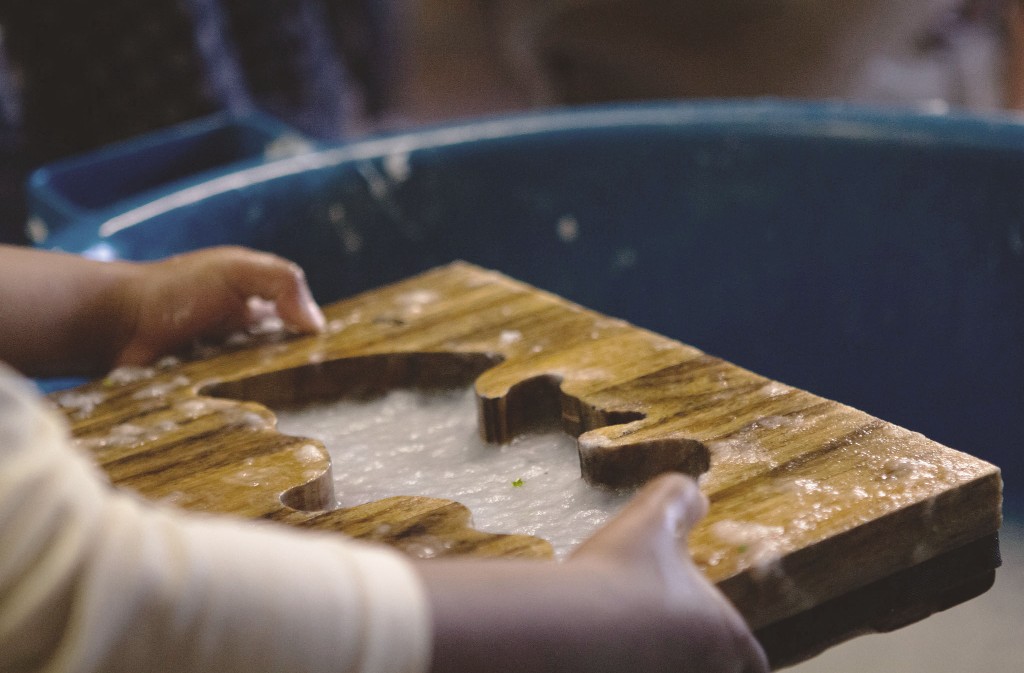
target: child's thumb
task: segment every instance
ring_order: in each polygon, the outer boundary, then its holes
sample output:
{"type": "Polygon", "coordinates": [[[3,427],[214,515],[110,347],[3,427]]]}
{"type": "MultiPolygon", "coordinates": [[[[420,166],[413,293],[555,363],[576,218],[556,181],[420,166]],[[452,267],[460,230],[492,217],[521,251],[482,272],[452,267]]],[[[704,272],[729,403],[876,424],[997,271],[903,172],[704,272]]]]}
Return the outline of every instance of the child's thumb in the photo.
{"type": "Polygon", "coordinates": [[[702,518],[707,510],[707,501],[692,478],[678,473],[668,473],[659,476],[647,483],[608,524],[578,548],[575,557],[598,554],[624,559],[646,556],[654,549],[671,549],[675,552],[679,537],[687,534],[694,524],[702,518]]]}
{"type": "Polygon", "coordinates": [[[648,528],[659,527],[674,537],[686,535],[698,521],[706,515],[708,507],[707,498],[701,493],[695,480],[681,473],[667,473],[657,477],[644,486],[631,502],[631,507],[635,507],[637,519],[633,525],[642,525],[648,528]]]}

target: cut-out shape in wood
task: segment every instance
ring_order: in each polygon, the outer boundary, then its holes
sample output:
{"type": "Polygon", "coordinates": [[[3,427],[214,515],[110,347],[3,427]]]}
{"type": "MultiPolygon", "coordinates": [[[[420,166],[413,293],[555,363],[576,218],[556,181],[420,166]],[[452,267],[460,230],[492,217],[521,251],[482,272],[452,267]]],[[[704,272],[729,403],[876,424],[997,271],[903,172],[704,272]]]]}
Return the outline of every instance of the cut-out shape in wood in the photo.
{"type": "Polygon", "coordinates": [[[315,441],[278,434],[267,407],[344,396],[373,396],[395,387],[451,388],[472,383],[478,396],[481,433],[492,442],[505,442],[533,428],[558,425],[578,438],[582,476],[597,486],[634,486],[667,469],[698,475],[712,508],[688,540],[696,562],[742,612],[777,665],[798,660],[861,631],[893,629],[983,592],[991,583],[997,565],[1002,483],[997,467],[856,410],[754,374],[678,342],[585,309],[491,271],[457,263],[327,307],[328,330],[321,335],[243,346],[194,361],[125,371],[53,398],[72,421],[73,431],[115,483],[188,509],[221,512],[344,533],[434,555],[549,556],[551,546],[535,537],[481,533],[468,527],[469,511],[456,503],[410,495],[332,511],[333,489],[328,455],[315,441]]]}

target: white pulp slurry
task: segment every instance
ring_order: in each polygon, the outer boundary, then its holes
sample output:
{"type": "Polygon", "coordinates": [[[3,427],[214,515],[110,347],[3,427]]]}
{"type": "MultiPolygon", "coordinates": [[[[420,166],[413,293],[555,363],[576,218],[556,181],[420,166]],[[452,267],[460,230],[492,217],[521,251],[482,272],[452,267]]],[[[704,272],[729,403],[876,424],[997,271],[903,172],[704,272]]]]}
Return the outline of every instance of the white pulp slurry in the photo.
{"type": "Polygon", "coordinates": [[[565,243],[573,243],[578,239],[580,232],[579,224],[576,218],[570,215],[565,215],[559,219],[556,225],[556,232],[560,240],[565,243]]]}
{"type": "Polygon", "coordinates": [[[487,532],[537,535],[549,541],[560,559],[609,519],[628,500],[629,494],[608,491],[589,485],[581,479],[575,440],[562,432],[523,436],[504,446],[488,444],[479,437],[473,391],[438,393],[395,391],[378,400],[363,402],[342,400],[285,410],[277,408],[278,428],[282,433],[321,440],[331,454],[339,506],[352,506],[396,495],[420,495],[456,500],[471,509],[474,527],[487,532]]]}

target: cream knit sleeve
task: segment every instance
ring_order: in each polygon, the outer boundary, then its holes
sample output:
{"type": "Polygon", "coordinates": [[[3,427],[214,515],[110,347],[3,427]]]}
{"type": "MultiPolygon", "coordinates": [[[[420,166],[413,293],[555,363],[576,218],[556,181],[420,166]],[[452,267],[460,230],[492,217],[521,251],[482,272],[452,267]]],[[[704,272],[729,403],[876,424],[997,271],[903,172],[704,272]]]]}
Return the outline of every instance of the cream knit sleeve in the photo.
{"type": "Polygon", "coordinates": [[[157,672],[381,672],[421,673],[429,668],[431,631],[425,592],[410,562],[396,552],[331,536],[230,519],[192,516],[152,506],[111,488],[92,465],[70,445],[65,426],[17,375],[0,365],[0,673],[27,671],[130,673],[157,672]]]}

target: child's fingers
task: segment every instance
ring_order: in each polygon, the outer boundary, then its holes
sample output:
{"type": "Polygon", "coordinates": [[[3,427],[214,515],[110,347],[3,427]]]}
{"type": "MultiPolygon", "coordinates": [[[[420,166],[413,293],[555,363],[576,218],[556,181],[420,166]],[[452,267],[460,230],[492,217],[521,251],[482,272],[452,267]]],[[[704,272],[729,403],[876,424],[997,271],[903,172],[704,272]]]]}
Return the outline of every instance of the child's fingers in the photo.
{"type": "Polygon", "coordinates": [[[306,282],[304,274],[299,267],[292,265],[292,272],[278,294],[267,298],[275,301],[278,315],[287,326],[297,331],[313,333],[323,331],[325,327],[325,318],[313,298],[306,282]]]}
{"type": "Polygon", "coordinates": [[[657,477],[646,484],[627,505],[618,516],[622,524],[634,530],[654,533],[662,530],[674,536],[686,534],[707,513],[707,501],[692,478],[679,473],[667,473],[657,477]]]}
{"type": "Polygon", "coordinates": [[[278,315],[287,326],[300,332],[316,332],[324,329],[325,320],[322,313],[312,297],[302,269],[294,263],[273,255],[238,248],[216,249],[223,256],[222,272],[224,279],[238,296],[244,298],[255,296],[275,302],[278,315]]]}
{"type": "Polygon", "coordinates": [[[678,473],[669,473],[658,476],[643,487],[613,520],[577,549],[577,554],[609,554],[626,559],[645,555],[654,548],[665,545],[671,545],[674,551],[678,537],[686,535],[695,523],[703,517],[707,510],[707,501],[692,478],[678,473]]]}

